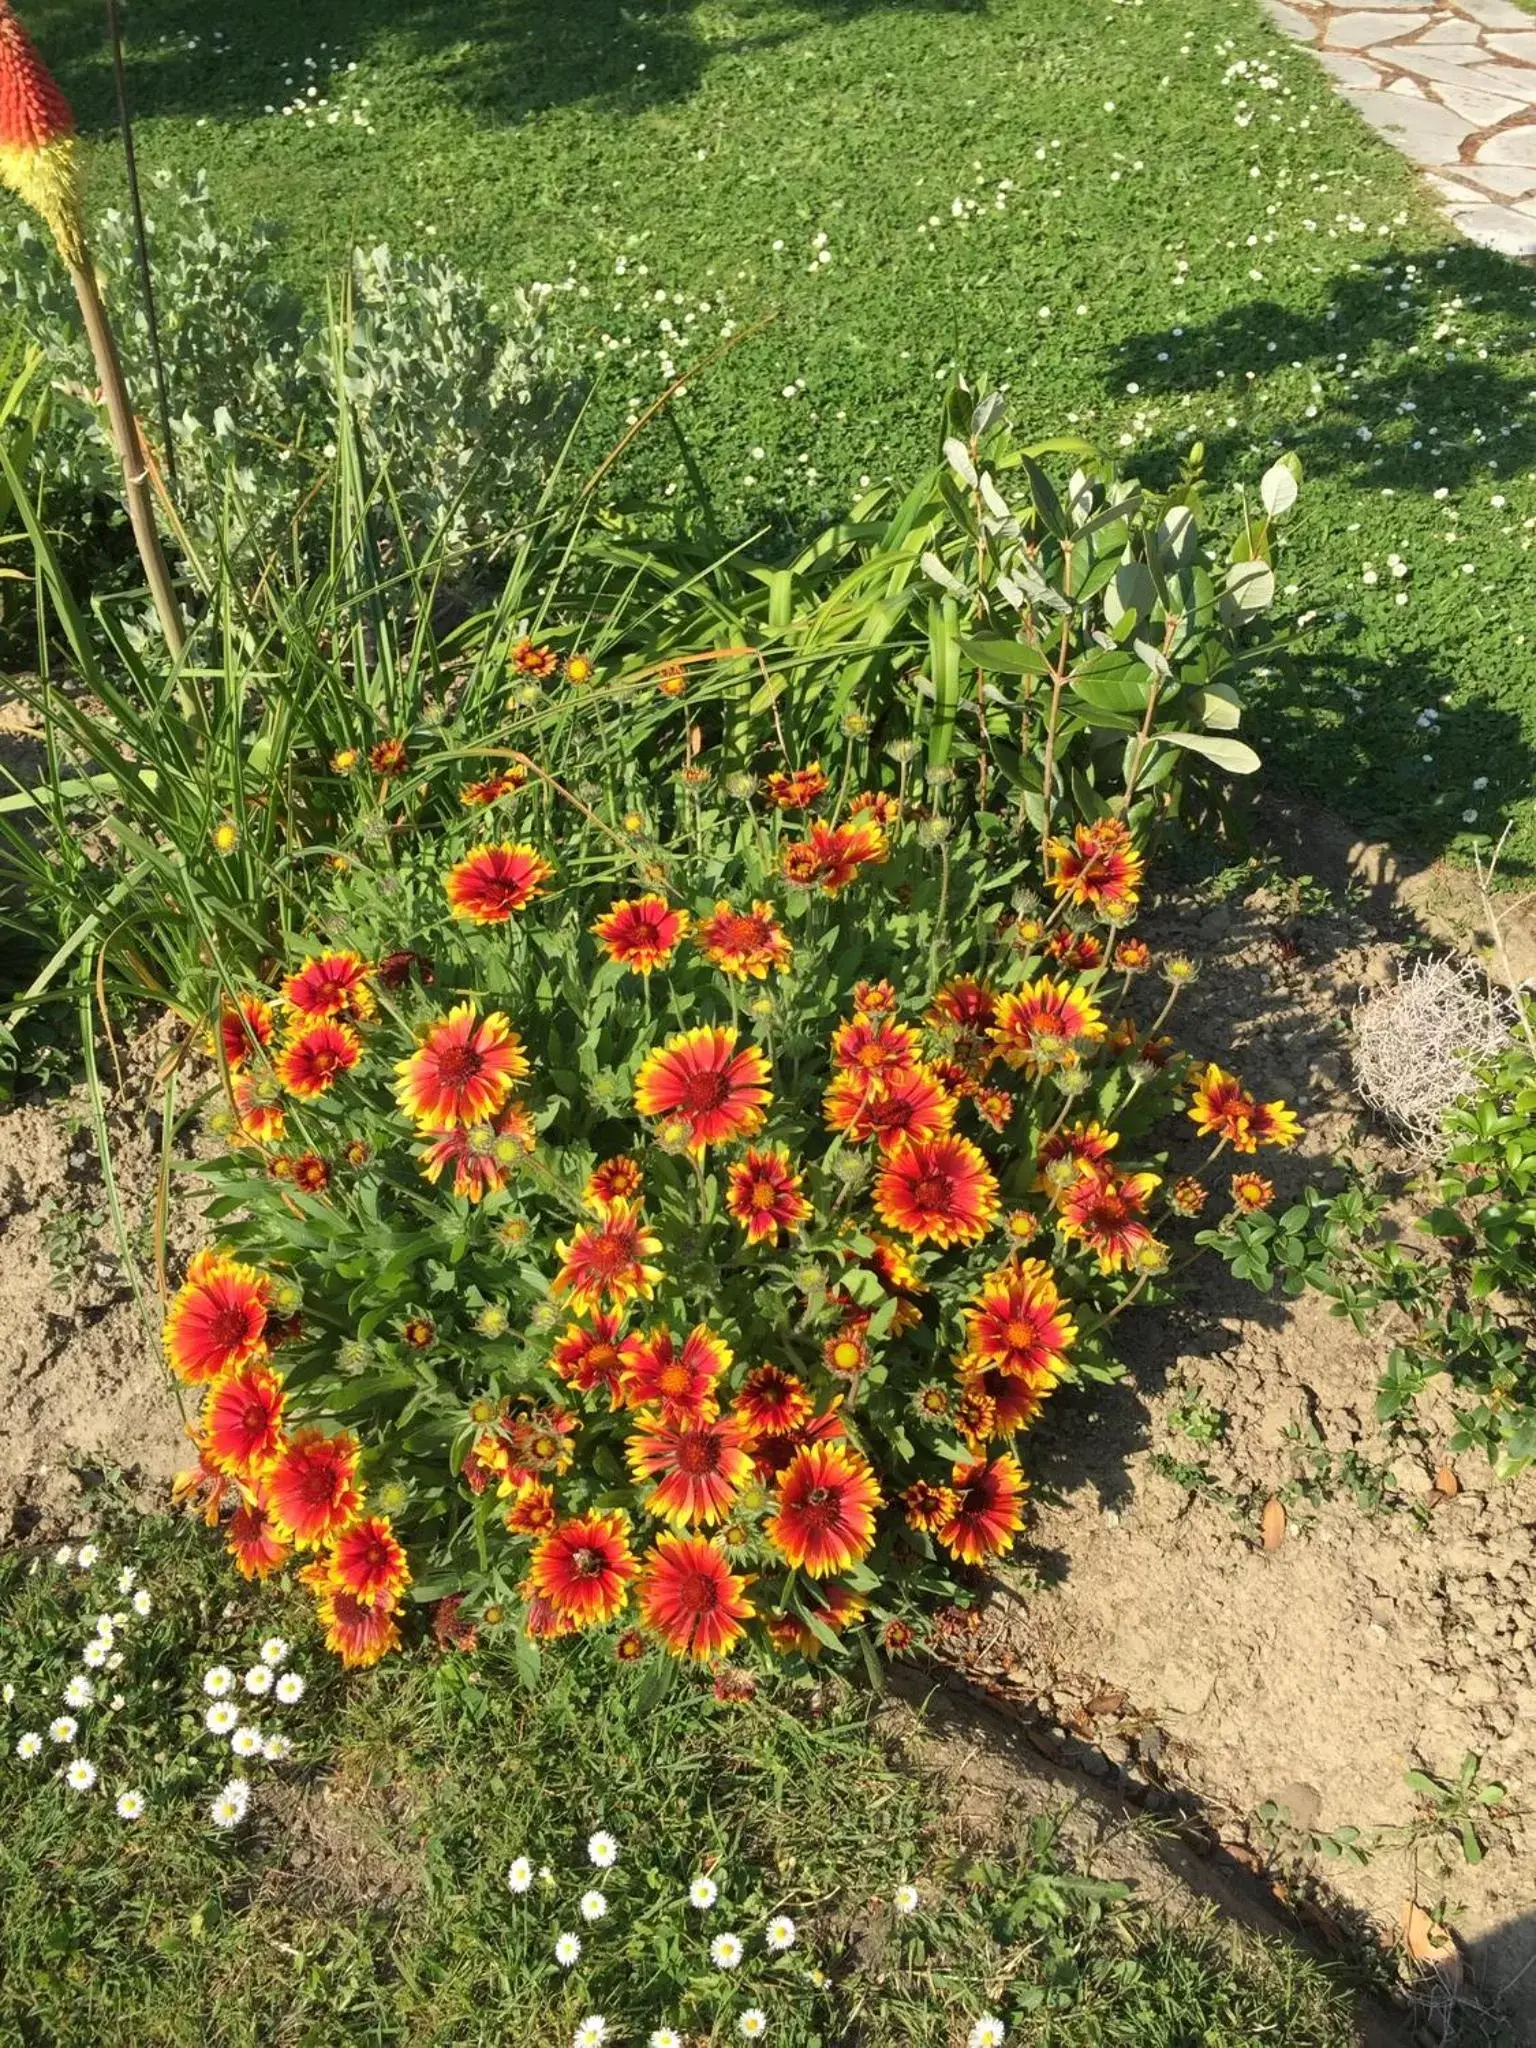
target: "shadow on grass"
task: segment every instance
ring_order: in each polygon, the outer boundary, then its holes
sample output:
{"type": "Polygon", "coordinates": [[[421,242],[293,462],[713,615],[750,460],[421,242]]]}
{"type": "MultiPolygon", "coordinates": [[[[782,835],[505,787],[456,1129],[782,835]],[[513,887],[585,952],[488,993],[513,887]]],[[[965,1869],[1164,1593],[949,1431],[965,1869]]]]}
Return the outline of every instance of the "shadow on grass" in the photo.
{"type": "MultiPolygon", "coordinates": [[[[405,74],[488,125],[514,125],[556,107],[581,104],[623,117],[681,100],[697,89],[712,61],[778,49],[826,23],[850,23],[872,13],[984,13],[986,0],[741,0],[735,17],[746,25],[736,37],[705,35],[694,0],[664,0],[642,11],[619,0],[441,0],[329,0],[322,10],[303,0],[276,0],[255,9],[242,0],[141,0],[125,33],[135,116],[238,119],[261,114],[317,83],[319,97],[334,66],[351,62],[405,74]]],[[[116,114],[100,0],[38,0],[28,20],[87,132],[109,128],[116,114]]]]}

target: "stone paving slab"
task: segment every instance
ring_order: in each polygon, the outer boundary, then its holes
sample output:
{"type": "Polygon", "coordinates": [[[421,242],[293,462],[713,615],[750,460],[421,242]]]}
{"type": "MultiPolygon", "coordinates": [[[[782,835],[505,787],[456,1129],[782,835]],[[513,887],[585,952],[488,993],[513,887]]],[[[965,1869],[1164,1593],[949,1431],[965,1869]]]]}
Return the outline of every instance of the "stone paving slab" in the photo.
{"type": "Polygon", "coordinates": [[[1507,0],[1371,0],[1356,6],[1345,0],[1264,0],[1274,22],[1293,40],[1312,45],[1341,92],[1377,130],[1425,173],[1457,228],[1476,243],[1513,256],[1536,257],[1536,17],[1507,0]]]}

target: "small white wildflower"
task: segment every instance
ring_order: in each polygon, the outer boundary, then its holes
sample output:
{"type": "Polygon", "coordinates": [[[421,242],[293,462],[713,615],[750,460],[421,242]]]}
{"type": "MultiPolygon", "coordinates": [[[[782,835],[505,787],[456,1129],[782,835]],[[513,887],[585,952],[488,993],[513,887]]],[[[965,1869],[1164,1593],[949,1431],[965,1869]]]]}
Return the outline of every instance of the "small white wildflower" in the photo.
{"type": "Polygon", "coordinates": [[[145,1794],[137,1789],[122,1791],[115,1803],[115,1809],[118,1816],[125,1821],[136,1822],[142,1818],[146,1809],[145,1794]]]}
{"type": "Polygon", "coordinates": [[[42,1735],[35,1731],[25,1731],[18,1739],[16,1745],[16,1755],[24,1760],[33,1760],[40,1754],[43,1744],[42,1735]]]}
{"type": "Polygon", "coordinates": [[[56,1743],[63,1744],[72,1744],[78,1731],[78,1722],[70,1715],[59,1715],[49,1723],[48,1732],[50,1739],[56,1743]]]}
{"type": "Polygon", "coordinates": [[[282,1704],[289,1705],[297,1703],[303,1696],[305,1689],[305,1681],[297,1672],[289,1671],[284,1673],[277,1679],[275,1687],[275,1697],[282,1704]]]}
{"type": "Polygon", "coordinates": [[[243,1684],[246,1692],[253,1696],[263,1696],[271,1690],[274,1682],[274,1675],[271,1667],[264,1663],[258,1663],[244,1673],[243,1684]]]}
{"type": "Polygon", "coordinates": [[[110,1650],[109,1640],[100,1638],[94,1638],[83,1647],[82,1660],[89,1669],[101,1669],[107,1662],[110,1650]]]}
{"type": "Polygon", "coordinates": [[[1474,808],[1468,808],[1463,811],[1461,815],[1463,823],[1469,825],[1475,823],[1478,817],[1478,811],[1474,808]]]}
{"type": "Polygon", "coordinates": [[[672,2028],[664,2026],[653,2030],[648,2038],[648,2048],[683,2048],[682,2037],[672,2028]]]}
{"type": "Polygon", "coordinates": [[[233,1753],[242,1758],[250,1758],[262,1753],[263,1739],[259,1730],[252,1724],[243,1724],[235,1729],[230,1740],[230,1746],[233,1753]]]}
{"type": "Polygon", "coordinates": [[[231,1778],[213,1800],[209,1810],[213,1825],[225,1830],[234,1829],[244,1817],[247,1809],[249,1791],[248,1782],[240,1778],[231,1778]]]}
{"type": "Polygon", "coordinates": [[[993,2015],[984,2015],[975,2022],[967,2038],[969,2048],[1002,2048],[1005,2038],[1005,2024],[993,2015]]]}
{"type": "Polygon", "coordinates": [[[88,1791],[95,1785],[97,1777],[96,1766],[84,1758],[77,1758],[71,1762],[65,1775],[67,1784],[71,1790],[78,1792],[88,1791]]]}
{"type": "Polygon", "coordinates": [[[591,1924],[595,1923],[607,1913],[607,1900],[601,1892],[594,1890],[588,1890],[579,1901],[579,1910],[584,1920],[591,1924]]]}
{"type": "Polygon", "coordinates": [[[135,1613],[141,1617],[147,1617],[152,1611],[152,1601],[151,1596],[147,1589],[141,1588],[133,1593],[131,1605],[135,1613]]]}
{"type": "Polygon", "coordinates": [[[74,1563],[74,1551],[68,1546],[63,1546],[54,1553],[54,1564],[63,1567],[68,1567],[74,1563]]]}
{"type": "Polygon", "coordinates": [[[600,2015],[591,2015],[579,2021],[572,2038],[572,2048],[602,2048],[608,2037],[607,2019],[600,2015]]]}
{"type": "Polygon", "coordinates": [[[205,1673],[202,1680],[202,1691],[211,1698],[219,1699],[231,1692],[235,1684],[234,1672],[223,1666],[215,1666],[205,1673]]]}
{"type": "Polygon", "coordinates": [[[619,1852],[615,1839],[606,1831],[597,1831],[588,1839],[587,1852],[590,1861],[595,1867],[605,1870],[612,1868],[617,1863],[619,1852]]]}
{"type": "Polygon", "coordinates": [[[135,1568],[130,1565],[124,1567],[120,1572],[117,1583],[117,1590],[120,1595],[128,1595],[134,1588],[138,1577],[135,1568]]]}
{"type": "Polygon", "coordinates": [[[276,1668],[286,1660],[290,1647],[286,1640],[277,1636],[271,1636],[262,1643],[259,1654],[262,1662],[270,1667],[276,1668]]]}
{"type": "Polygon", "coordinates": [[[526,1894],[532,1886],[534,1874],[530,1860],[524,1856],[514,1860],[509,1867],[506,1880],[509,1888],[514,1894],[521,1895],[526,1894]]]}
{"type": "Polygon", "coordinates": [[[768,1947],[774,1953],[784,1953],[792,1947],[796,1939],[797,1931],[794,1921],[788,1915],[780,1915],[769,1921],[764,1938],[768,1947]]]}
{"type": "Polygon", "coordinates": [[[560,1966],[568,1969],[576,1964],[581,1952],[580,1938],[574,1932],[566,1932],[559,1935],[554,1946],[555,1959],[560,1966]]]}
{"type": "Polygon", "coordinates": [[[700,1910],[707,1910],[714,1905],[718,1897],[718,1887],[713,1879],[705,1875],[698,1875],[692,1882],[689,1889],[689,1899],[691,1904],[700,1910]]]}
{"type": "Polygon", "coordinates": [[[113,1694],[108,1704],[109,1710],[114,1713],[122,1712],[126,1704],[125,1696],[119,1692],[113,1694]]]}
{"type": "Polygon", "coordinates": [[[80,1547],[75,1560],[78,1569],[89,1570],[98,1562],[100,1555],[99,1545],[89,1542],[80,1547]]]}
{"type": "Polygon", "coordinates": [[[266,1737],[262,1744],[262,1754],[266,1761],[277,1763],[287,1761],[293,1754],[293,1744],[291,1738],[281,1733],[275,1733],[266,1737]]]}
{"type": "Polygon", "coordinates": [[[110,1644],[114,1641],[118,1623],[116,1617],[103,1613],[96,1616],[93,1625],[93,1630],[96,1637],[110,1644]]]}
{"type": "Polygon", "coordinates": [[[228,1734],[237,1725],[239,1718],[239,1708],[228,1700],[216,1700],[206,1711],[204,1719],[207,1731],[216,1735],[228,1734]]]}
{"type": "Polygon", "coordinates": [[[1489,785],[1489,779],[1485,774],[1473,778],[1471,787],[1474,792],[1481,792],[1487,789],[1489,785]]]}
{"type": "Polygon", "coordinates": [[[69,1678],[62,1696],[64,1705],[77,1709],[85,1709],[93,1704],[96,1697],[95,1688],[90,1679],[83,1674],[77,1674],[69,1678]]]}
{"type": "Polygon", "coordinates": [[[738,2022],[738,2031],[744,2039],[755,2041],[766,2037],[768,2026],[767,2016],[761,2009],[753,2007],[745,2010],[741,2015],[738,2022]]]}
{"type": "Polygon", "coordinates": [[[16,1696],[14,1684],[7,1682],[0,1689],[0,1705],[9,1706],[14,1702],[16,1696]]]}
{"type": "Polygon", "coordinates": [[[920,1903],[918,1889],[909,1883],[904,1883],[896,1888],[893,1900],[894,1910],[901,1915],[909,1915],[916,1912],[920,1903]]]}
{"type": "Polygon", "coordinates": [[[710,1957],[716,1968],[723,1971],[735,1969],[741,1962],[743,1955],[743,1944],[735,1934],[723,1933],[715,1936],[710,1945],[710,1957]]]}

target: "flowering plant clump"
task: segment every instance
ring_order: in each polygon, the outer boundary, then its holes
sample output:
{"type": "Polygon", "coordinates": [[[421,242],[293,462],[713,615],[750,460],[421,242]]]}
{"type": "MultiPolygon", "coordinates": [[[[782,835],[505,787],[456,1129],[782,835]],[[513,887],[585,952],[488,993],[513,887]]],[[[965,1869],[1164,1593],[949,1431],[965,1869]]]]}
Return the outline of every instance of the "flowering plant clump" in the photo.
{"type": "Polygon", "coordinates": [[[256,1624],[236,1634],[226,1620],[213,1656],[188,1628],[178,1588],[163,1587],[153,1566],[120,1559],[114,1546],[92,1540],[33,1558],[13,1575],[6,1611],[4,1674],[0,1681],[0,1749],[4,1767],[34,1781],[37,1796],[105,1802],[125,1827],[193,1824],[226,1832],[242,1825],[259,1779],[308,1752],[307,1685],[286,1638],[256,1624]]]}
{"type": "MultiPolygon", "coordinates": [[[[194,1258],[165,1318],[169,1363],[203,1397],[199,1482],[247,1575],[299,1560],[331,1646],[348,1664],[370,1664],[399,1643],[407,1603],[454,1597],[477,1624],[515,1616],[531,1641],[608,1628],[626,1657],[649,1649],[712,1664],[746,1648],[815,1659],[856,1633],[907,1649],[928,1603],[962,1597],[1023,1526],[1026,1485],[1017,1442],[1065,1376],[1112,1371],[1104,1333],[1131,1298],[1161,1289],[1178,1233],[1207,1199],[1199,1175],[1167,1176],[1156,1134],[1165,1123],[1243,1159],[1297,1135],[1284,1104],[1259,1104],[1219,1066],[1189,1066],[1162,1028],[1193,965],[1155,959],[1134,933],[1145,855],[1109,811],[1025,843],[967,804],[951,769],[918,769],[910,741],[873,753],[852,720],[840,773],[734,741],[742,765],[717,780],[690,736],[667,825],[652,823],[618,782],[590,803],[526,756],[460,789],[471,826],[367,838],[338,876],[327,934],[268,986],[231,990],[211,1040],[233,1149],[211,1172],[222,1239],[194,1258]]],[[[570,692],[572,669],[524,636],[511,650],[514,671],[570,692]]]]}

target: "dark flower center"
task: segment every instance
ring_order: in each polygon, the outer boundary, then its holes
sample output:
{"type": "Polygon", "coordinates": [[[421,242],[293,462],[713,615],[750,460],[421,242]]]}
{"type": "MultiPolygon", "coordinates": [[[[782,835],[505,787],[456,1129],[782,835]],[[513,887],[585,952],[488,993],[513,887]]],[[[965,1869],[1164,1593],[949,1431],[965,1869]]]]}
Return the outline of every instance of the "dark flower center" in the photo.
{"type": "Polygon", "coordinates": [[[450,1087],[462,1087],[481,1073],[484,1062],[481,1053],[468,1043],[448,1047],[439,1054],[437,1063],[439,1078],[450,1087]]]}
{"type": "Polygon", "coordinates": [[[697,1116],[717,1110],[725,1104],[729,1094],[729,1084],[724,1074],[718,1071],[709,1071],[690,1075],[684,1087],[680,1107],[690,1114],[697,1116]]]}
{"type": "Polygon", "coordinates": [[[606,1568],[606,1561],[601,1552],[593,1548],[584,1546],[577,1549],[572,1555],[572,1568],[579,1577],[594,1578],[602,1575],[606,1568]]]}
{"type": "Polygon", "coordinates": [[[701,1616],[711,1613],[721,1604],[721,1589],[714,1577],[698,1572],[689,1572],[680,1577],[677,1588],[677,1603],[686,1613],[701,1616]]]}
{"type": "Polygon", "coordinates": [[[245,1304],[227,1303],[217,1308],[210,1317],[208,1327],[211,1341],[221,1348],[233,1348],[257,1333],[258,1327],[253,1309],[245,1304]]]}
{"type": "Polygon", "coordinates": [[[718,1471],[720,1460],[720,1444],[712,1434],[701,1433],[687,1435],[681,1439],[677,1451],[677,1464],[680,1471],[695,1476],[700,1476],[718,1471]]]}
{"type": "Polygon", "coordinates": [[[930,1174],[918,1179],[913,1191],[915,1203],[920,1207],[930,1211],[945,1211],[953,1206],[953,1183],[949,1176],[941,1174],[930,1174]]]}

